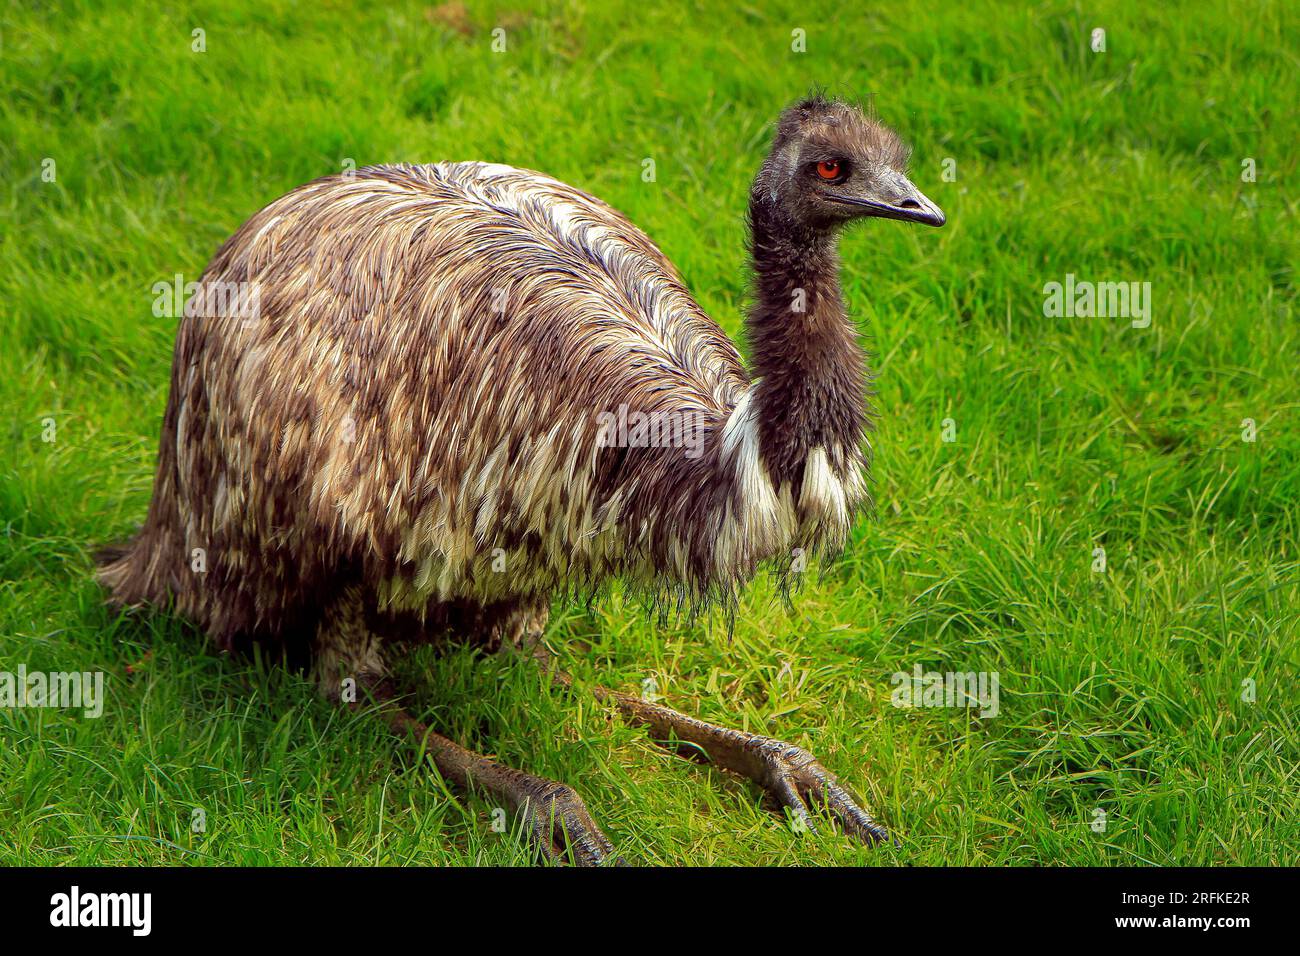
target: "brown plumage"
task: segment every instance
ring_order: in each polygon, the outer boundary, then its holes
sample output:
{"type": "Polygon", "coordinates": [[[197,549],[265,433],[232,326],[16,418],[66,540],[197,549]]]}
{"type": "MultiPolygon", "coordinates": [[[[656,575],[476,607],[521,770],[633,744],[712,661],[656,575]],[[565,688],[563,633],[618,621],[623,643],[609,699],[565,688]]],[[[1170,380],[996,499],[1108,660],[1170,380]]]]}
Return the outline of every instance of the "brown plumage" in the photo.
{"type": "Polygon", "coordinates": [[[629,221],[599,200],[537,173],[483,163],[378,166],[316,180],[275,201],[248,220],[218,251],[199,284],[244,289],[255,307],[241,316],[203,302],[180,322],[153,497],[141,533],[99,573],[117,603],[173,605],[224,647],[312,634],[318,678],[332,696],[349,677],[379,686],[385,649],[414,634],[451,629],[491,644],[535,636],[556,593],[591,593],[613,578],[694,607],[714,597],[729,601],[765,560],[780,568],[803,551],[835,552],[865,500],[866,367],[839,291],[835,242],[841,225],[864,215],[942,224],[942,214],[903,177],[907,153],[893,133],[848,105],[813,98],[786,111],[750,197],[756,301],[746,322],[755,378],[751,381],[733,344],[695,302],[662,252],[629,221]],[[680,426],[667,446],[610,431],[609,420],[638,414],[680,426]]]}

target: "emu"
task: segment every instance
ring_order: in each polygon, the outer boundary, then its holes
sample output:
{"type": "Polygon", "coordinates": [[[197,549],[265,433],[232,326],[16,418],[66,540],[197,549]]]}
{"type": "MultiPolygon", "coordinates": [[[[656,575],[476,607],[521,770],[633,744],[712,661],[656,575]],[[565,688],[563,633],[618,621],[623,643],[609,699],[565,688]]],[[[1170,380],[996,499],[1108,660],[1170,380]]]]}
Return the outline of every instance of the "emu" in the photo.
{"type": "MultiPolygon", "coordinates": [[[[680,609],[734,604],[738,590],[765,561],[782,573],[800,553],[832,555],[842,548],[854,515],[868,503],[867,366],[838,282],[837,238],[846,224],[869,217],[941,226],[945,215],[906,178],[908,151],[895,133],[853,105],[816,96],[785,109],[749,197],[754,301],[744,324],[753,362],[748,372],[735,346],[695,301],[659,247],[608,204],[537,172],[477,162],[374,166],[304,184],[256,213],[216,252],[199,285],[236,284],[256,314],[189,307],[179,325],[152,498],[145,523],[130,543],[101,559],[99,577],[116,605],[168,607],[196,624],[222,649],[309,643],[314,677],[327,697],[352,704],[357,687],[377,703],[395,732],[420,738],[445,779],[501,800],[519,816],[544,857],[586,865],[622,861],[570,787],[505,767],[430,730],[404,710],[386,663],[405,645],[454,635],[486,647],[538,648],[554,596],[595,594],[612,580],[680,609]],[[698,423],[693,444],[616,440],[599,424],[622,410],[698,423]]],[[[709,724],[637,697],[597,687],[596,696],[667,743],[691,746],[722,768],[746,776],[810,827],[810,809],[823,808],[850,834],[872,843],[888,834],[809,752],[781,741],[709,724]]]]}

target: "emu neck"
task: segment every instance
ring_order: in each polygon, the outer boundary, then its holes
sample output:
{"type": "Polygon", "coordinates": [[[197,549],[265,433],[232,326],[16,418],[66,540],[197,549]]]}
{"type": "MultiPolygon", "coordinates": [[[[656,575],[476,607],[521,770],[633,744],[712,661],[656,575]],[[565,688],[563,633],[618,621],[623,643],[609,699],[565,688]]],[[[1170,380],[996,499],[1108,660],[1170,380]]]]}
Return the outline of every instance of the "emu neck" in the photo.
{"type": "Polygon", "coordinates": [[[757,199],[751,202],[752,256],[756,279],[755,302],[746,322],[754,378],[761,379],[756,387],[761,455],[775,484],[800,485],[806,459],[815,448],[824,448],[832,465],[843,471],[850,455],[856,458],[866,425],[867,367],[854,326],[846,314],[840,287],[836,236],[830,231],[805,232],[793,227],[768,205],[757,199]]]}

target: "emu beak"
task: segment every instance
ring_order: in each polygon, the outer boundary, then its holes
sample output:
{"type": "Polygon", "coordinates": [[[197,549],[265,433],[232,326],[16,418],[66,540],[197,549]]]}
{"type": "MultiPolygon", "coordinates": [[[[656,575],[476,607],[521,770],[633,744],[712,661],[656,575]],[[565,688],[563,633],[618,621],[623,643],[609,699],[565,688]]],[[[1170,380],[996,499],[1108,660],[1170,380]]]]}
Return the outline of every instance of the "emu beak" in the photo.
{"type": "Polygon", "coordinates": [[[944,212],[903,175],[891,172],[880,185],[875,196],[858,196],[827,194],[827,198],[860,208],[860,215],[864,216],[920,223],[937,227],[943,226],[946,221],[944,212]]]}

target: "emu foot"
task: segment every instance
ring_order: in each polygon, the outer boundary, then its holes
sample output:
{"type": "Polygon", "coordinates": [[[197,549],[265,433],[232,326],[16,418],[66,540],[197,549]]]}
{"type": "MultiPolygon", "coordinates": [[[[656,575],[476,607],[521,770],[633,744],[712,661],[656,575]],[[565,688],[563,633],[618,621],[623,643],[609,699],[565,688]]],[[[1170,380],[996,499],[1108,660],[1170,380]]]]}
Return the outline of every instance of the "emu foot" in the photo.
{"type": "Polygon", "coordinates": [[[800,825],[816,833],[816,827],[810,811],[823,807],[838,820],[845,833],[867,843],[889,842],[891,838],[885,828],[876,822],[808,751],[776,739],[736,731],[742,738],[739,747],[749,751],[751,758],[762,770],[756,780],[776,804],[789,809],[800,825]]]}
{"type": "Polygon", "coordinates": [[[510,796],[525,822],[531,841],[544,858],[554,863],[570,862],[579,866],[626,865],[611,843],[597,827],[574,788],[543,778],[520,774],[520,780],[510,796]]]}
{"type": "MultiPolygon", "coordinates": [[[[760,785],[778,806],[788,808],[800,825],[816,832],[812,813],[822,807],[837,819],[845,833],[870,844],[893,841],[885,827],[876,822],[808,751],[780,740],[717,726],[640,698],[598,687],[595,695],[602,701],[612,703],[627,717],[647,727],[655,741],[675,748],[689,756],[703,757],[760,785]]],[[[554,679],[566,687],[571,683],[567,675],[557,671],[554,679]]]]}
{"type": "Polygon", "coordinates": [[[442,776],[461,789],[472,790],[500,800],[523,819],[527,836],[544,858],[557,863],[571,862],[577,866],[622,865],[626,862],[617,855],[612,844],[595,824],[577,792],[567,785],[511,768],[472,751],[431,730],[400,707],[390,707],[384,713],[393,731],[418,739],[442,776]]]}

